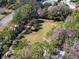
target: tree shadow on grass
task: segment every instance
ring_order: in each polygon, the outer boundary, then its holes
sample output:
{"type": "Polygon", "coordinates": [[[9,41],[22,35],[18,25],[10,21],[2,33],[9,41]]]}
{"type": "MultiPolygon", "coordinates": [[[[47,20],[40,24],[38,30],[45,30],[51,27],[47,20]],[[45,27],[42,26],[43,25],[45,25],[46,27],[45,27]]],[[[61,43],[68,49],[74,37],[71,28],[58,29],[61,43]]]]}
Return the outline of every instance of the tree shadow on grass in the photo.
{"type": "Polygon", "coordinates": [[[43,25],[41,24],[45,22],[43,20],[39,20],[38,20],[36,25],[35,23],[35,29],[32,29],[33,26],[30,26],[32,27],[27,30],[26,31],[23,35],[21,35],[20,39],[24,38],[24,35],[27,35],[32,33],[33,32],[37,32],[41,29],[43,28],[41,26],[43,25]]]}

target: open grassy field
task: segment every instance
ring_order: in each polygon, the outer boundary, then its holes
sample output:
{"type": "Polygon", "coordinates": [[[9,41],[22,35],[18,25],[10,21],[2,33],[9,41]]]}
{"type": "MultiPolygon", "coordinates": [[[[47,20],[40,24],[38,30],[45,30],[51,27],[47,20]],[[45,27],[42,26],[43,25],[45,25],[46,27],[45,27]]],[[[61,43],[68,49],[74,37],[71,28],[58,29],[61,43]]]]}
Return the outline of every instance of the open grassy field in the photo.
{"type": "Polygon", "coordinates": [[[49,21],[44,21],[46,22],[42,23],[41,29],[37,32],[33,32],[29,34],[25,35],[24,34],[24,39],[28,39],[26,40],[33,42],[31,43],[37,42],[41,42],[45,40],[46,39],[46,35],[51,29],[52,31],[52,28],[59,26],[60,26],[60,23],[52,21],[53,22],[49,21]]]}

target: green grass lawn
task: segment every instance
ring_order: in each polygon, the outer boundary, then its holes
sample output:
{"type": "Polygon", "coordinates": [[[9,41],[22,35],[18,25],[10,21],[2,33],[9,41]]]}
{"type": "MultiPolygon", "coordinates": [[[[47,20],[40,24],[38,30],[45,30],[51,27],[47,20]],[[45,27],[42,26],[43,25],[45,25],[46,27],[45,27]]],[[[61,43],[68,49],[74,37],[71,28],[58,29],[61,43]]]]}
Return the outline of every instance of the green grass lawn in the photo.
{"type": "Polygon", "coordinates": [[[51,29],[52,31],[52,28],[59,26],[60,26],[60,23],[56,22],[49,21],[45,21],[44,24],[43,22],[41,28],[43,29],[41,29],[37,32],[29,33],[31,34],[24,35],[24,39],[28,39],[26,40],[33,42],[31,43],[38,42],[42,42],[46,40],[46,35],[51,29]]]}

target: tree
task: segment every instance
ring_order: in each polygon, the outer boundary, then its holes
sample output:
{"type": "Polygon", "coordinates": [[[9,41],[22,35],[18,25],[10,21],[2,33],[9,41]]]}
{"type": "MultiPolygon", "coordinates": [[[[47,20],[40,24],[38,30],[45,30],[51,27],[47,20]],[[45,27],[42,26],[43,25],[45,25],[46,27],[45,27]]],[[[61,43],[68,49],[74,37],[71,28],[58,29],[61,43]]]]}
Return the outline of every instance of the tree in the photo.
{"type": "Polygon", "coordinates": [[[70,7],[65,4],[59,3],[61,4],[59,4],[55,6],[49,6],[48,9],[48,18],[51,19],[61,20],[65,20],[66,17],[70,14],[71,14],[71,9],[69,8],[70,7]]]}
{"type": "Polygon", "coordinates": [[[49,6],[48,9],[48,18],[52,19],[53,18],[56,16],[58,11],[56,10],[58,9],[57,6],[49,6]]]}
{"type": "Polygon", "coordinates": [[[21,22],[22,20],[26,18],[26,19],[32,18],[30,17],[32,10],[32,6],[28,4],[24,4],[26,5],[21,6],[16,12],[14,17],[13,18],[12,22],[16,24],[17,23],[21,22]],[[28,17],[26,17],[26,16],[27,16],[28,17]]]}

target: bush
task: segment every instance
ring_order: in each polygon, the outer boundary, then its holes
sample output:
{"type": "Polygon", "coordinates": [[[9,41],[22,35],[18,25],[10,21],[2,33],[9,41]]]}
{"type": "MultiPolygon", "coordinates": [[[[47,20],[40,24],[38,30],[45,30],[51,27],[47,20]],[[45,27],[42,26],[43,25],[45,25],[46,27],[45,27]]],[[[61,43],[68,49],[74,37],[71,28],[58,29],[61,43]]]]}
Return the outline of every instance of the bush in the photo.
{"type": "Polygon", "coordinates": [[[78,31],[79,31],[79,25],[78,27],[79,23],[79,11],[78,10],[74,10],[76,11],[73,11],[72,16],[72,20],[69,22],[65,23],[65,27],[67,28],[70,27],[78,31]]]}
{"type": "Polygon", "coordinates": [[[38,58],[39,59],[45,58],[46,59],[46,58],[53,58],[51,56],[52,53],[56,52],[57,46],[58,45],[58,41],[57,40],[52,40],[49,44],[48,42],[39,43],[39,42],[35,43],[32,45],[32,59],[37,59],[38,58]],[[46,52],[45,51],[46,51],[46,52]],[[45,53],[46,53],[46,54],[45,53]],[[45,54],[45,55],[44,55],[45,54]]]}
{"type": "Polygon", "coordinates": [[[31,51],[30,47],[23,47],[23,50],[22,48],[18,54],[14,54],[15,59],[31,59],[31,51]]]}
{"type": "Polygon", "coordinates": [[[18,49],[19,50],[26,46],[27,45],[29,45],[26,43],[28,42],[23,39],[19,40],[17,40],[13,42],[13,47],[14,45],[13,50],[17,51],[15,50],[17,50],[18,53],[18,49]]]}
{"type": "Polygon", "coordinates": [[[42,59],[43,57],[43,47],[44,49],[43,44],[39,43],[34,43],[32,46],[32,59],[42,59]]]}

